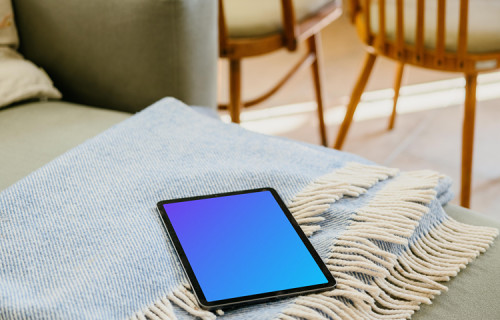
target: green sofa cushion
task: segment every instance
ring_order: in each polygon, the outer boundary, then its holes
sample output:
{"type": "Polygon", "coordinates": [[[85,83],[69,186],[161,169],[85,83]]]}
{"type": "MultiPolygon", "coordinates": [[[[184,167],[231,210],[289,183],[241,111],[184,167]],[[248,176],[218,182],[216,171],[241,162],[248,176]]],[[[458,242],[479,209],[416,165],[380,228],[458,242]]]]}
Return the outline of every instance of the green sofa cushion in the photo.
{"type": "Polygon", "coordinates": [[[8,108],[0,111],[0,148],[1,152],[0,163],[0,192],[4,189],[63,153],[119,122],[131,116],[131,114],[123,112],[90,107],[57,101],[50,101],[46,102],[33,102],[8,108]]]}

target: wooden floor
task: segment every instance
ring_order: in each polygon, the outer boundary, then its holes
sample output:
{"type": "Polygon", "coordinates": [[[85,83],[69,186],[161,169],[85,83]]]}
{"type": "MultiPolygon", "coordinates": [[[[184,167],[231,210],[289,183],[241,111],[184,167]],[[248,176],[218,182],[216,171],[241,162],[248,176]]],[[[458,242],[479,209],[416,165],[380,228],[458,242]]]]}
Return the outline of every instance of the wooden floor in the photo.
{"type": "MultiPolygon", "coordinates": [[[[433,169],[450,176],[455,181],[454,190],[458,193],[460,173],[461,124],[465,82],[458,74],[437,72],[408,67],[404,75],[395,128],[392,132],[386,130],[391,109],[392,86],[396,63],[381,58],[376,65],[344,145],[344,150],[357,154],[381,164],[406,170],[433,169]]],[[[500,218],[500,73],[490,73],[479,78],[478,99],[471,208],[492,217],[500,218]]],[[[275,96],[258,106],[244,111],[242,115],[242,126],[251,130],[318,144],[319,137],[315,112],[314,95],[310,72],[302,71],[275,96]]],[[[360,69],[364,51],[353,28],[344,16],[325,29],[322,35],[327,97],[326,120],[330,145],[334,141],[339,125],[343,118],[349,94],[360,69]]],[[[297,53],[280,52],[268,56],[249,59],[243,62],[243,98],[254,97],[277,81],[298,58],[303,48],[297,53]]],[[[227,101],[227,64],[220,61],[219,91],[220,101],[227,101]]],[[[458,204],[458,194],[453,202],[458,204]]]]}

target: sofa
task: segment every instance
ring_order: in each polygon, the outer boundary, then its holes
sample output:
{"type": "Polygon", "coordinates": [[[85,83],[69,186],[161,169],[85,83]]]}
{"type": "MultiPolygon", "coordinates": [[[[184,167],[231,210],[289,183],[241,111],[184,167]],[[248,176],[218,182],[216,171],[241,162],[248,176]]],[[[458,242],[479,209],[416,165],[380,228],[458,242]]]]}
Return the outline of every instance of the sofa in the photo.
{"type": "MultiPolygon", "coordinates": [[[[173,96],[190,105],[197,105],[216,110],[217,28],[217,0],[106,0],[71,1],[55,0],[13,0],[16,22],[21,42],[19,50],[25,57],[45,69],[64,98],[59,101],[25,101],[0,110],[0,191],[72,148],[146,107],[162,97],[173,96]]],[[[449,291],[434,299],[432,305],[426,305],[414,315],[414,319],[499,319],[500,311],[497,301],[500,294],[500,249],[497,242],[479,259],[463,270],[459,276],[448,283],[449,291]]],[[[445,209],[451,217],[463,222],[500,228],[500,223],[473,211],[449,204],[445,209]]]]}
{"type": "Polygon", "coordinates": [[[0,151],[0,191],[59,155],[165,96],[172,96],[189,104],[216,109],[216,77],[218,50],[217,41],[217,0],[180,0],[112,1],[12,0],[20,42],[19,51],[26,58],[45,70],[63,96],[62,101],[25,101],[0,110],[0,151]]]}

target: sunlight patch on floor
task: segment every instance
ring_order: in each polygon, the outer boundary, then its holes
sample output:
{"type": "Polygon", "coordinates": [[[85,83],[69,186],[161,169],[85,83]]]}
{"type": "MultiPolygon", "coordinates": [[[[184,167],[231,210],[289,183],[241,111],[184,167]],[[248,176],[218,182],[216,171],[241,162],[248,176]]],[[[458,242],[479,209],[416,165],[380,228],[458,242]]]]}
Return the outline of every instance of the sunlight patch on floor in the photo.
{"type": "MultiPolygon", "coordinates": [[[[401,114],[425,111],[431,109],[445,108],[451,106],[463,104],[465,92],[464,87],[466,81],[462,78],[453,79],[431,82],[401,87],[397,111],[401,114]]],[[[292,131],[304,126],[309,122],[316,121],[316,103],[311,101],[263,109],[253,110],[245,110],[241,115],[242,126],[250,130],[273,135],[292,131]]],[[[392,103],[393,89],[386,89],[363,93],[362,101],[358,106],[355,114],[354,121],[360,121],[378,118],[385,118],[389,116],[392,110],[392,103]]],[[[479,75],[478,80],[477,97],[478,101],[486,101],[500,98],[500,72],[479,75]]],[[[325,119],[327,126],[337,126],[343,121],[346,105],[335,105],[326,109],[325,119]]],[[[226,122],[230,121],[229,115],[225,114],[221,118],[226,122]]],[[[342,97],[340,101],[348,101],[348,97],[342,97]]]]}

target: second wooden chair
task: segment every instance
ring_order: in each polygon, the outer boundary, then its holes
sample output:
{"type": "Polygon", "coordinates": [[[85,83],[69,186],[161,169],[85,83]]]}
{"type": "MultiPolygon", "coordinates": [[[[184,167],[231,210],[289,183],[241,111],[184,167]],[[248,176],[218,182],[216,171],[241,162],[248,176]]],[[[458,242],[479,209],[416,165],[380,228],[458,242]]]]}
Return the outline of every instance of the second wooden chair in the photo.
{"type": "Polygon", "coordinates": [[[383,56],[397,61],[393,110],[389,123],[389,129],[393,129],[396,112],[396,108],[404,65],[411,65],[435,70],[462,73],[466,80],[465,100],[462,141],[461,206],[470,207],[471,179],[473,151],[477,77],[478,73],[500,69],[500,5],[500,1],[478,0],[469,4],[469,0],[350,0],[350,6],[352,22],[356,24],[360,37],[366,46],[367,52],[362,71],[353,90],[344,120],[340,128],[333,148],[341,149],[355,112],[377,56],[383,56]]]}

